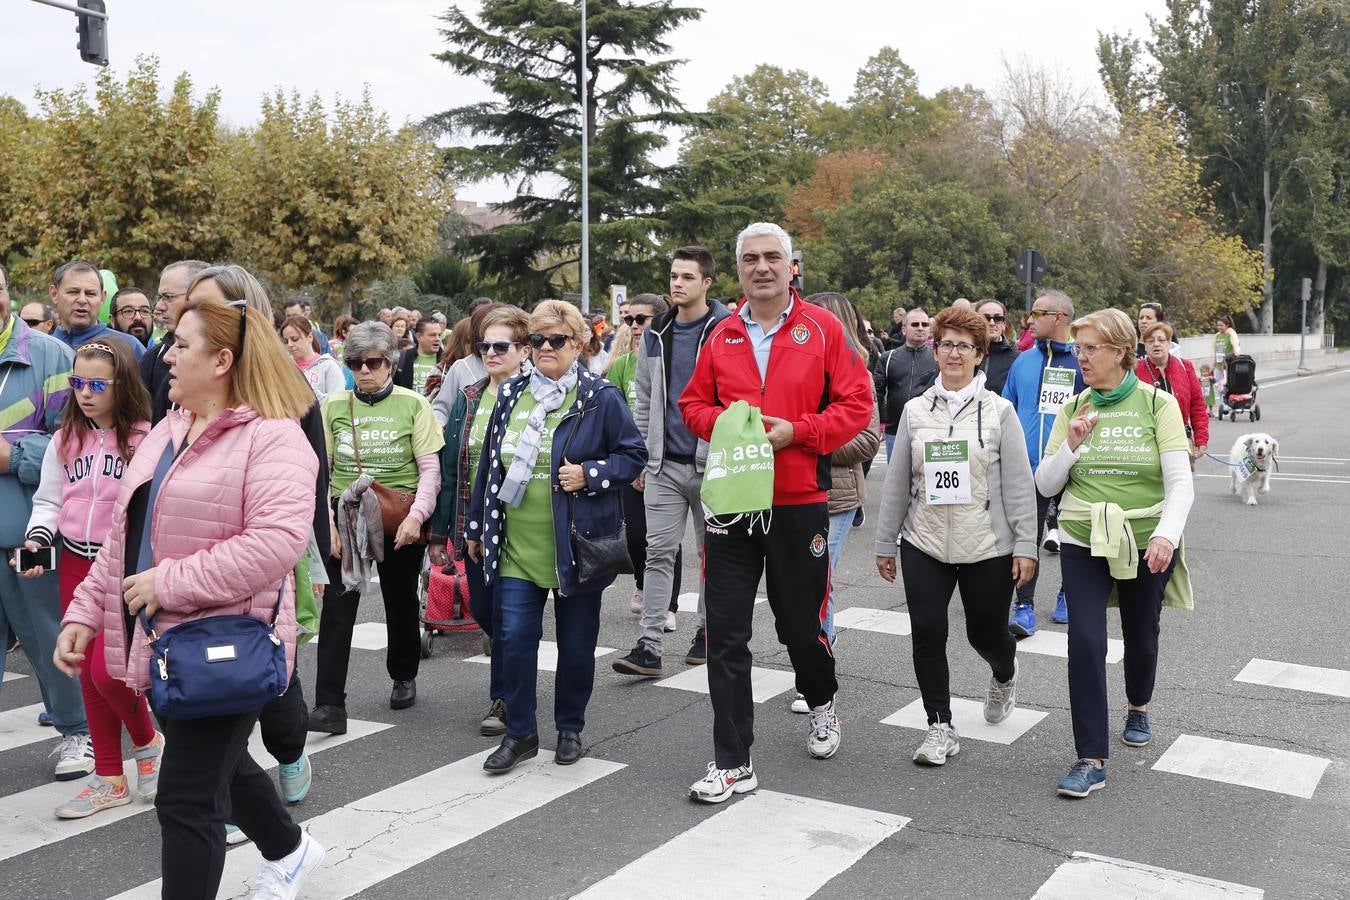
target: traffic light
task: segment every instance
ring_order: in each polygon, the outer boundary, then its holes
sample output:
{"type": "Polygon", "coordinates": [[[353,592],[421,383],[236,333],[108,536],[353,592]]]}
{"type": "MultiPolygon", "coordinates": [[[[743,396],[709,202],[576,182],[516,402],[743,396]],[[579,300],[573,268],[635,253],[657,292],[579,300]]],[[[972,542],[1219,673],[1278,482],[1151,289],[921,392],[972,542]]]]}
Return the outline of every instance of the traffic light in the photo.
{"type": "MultiPolygon", "coordinates": [[[[78,47],[82,61],[106,67],[109,63],[108,52],[106,19],[77,13],[77,28],[79,39],[78,47]]],[[[106,5],[104,0],[78,0],[79,9],[106,14],[106,5]]]]}
{"type": "Polygon", "coordinates": [[[804,290],[804,286],[802,262],[802,251],[794,251],[791,260],[791,274],[790,283],[792,287],[800,293],[804,290]]]}

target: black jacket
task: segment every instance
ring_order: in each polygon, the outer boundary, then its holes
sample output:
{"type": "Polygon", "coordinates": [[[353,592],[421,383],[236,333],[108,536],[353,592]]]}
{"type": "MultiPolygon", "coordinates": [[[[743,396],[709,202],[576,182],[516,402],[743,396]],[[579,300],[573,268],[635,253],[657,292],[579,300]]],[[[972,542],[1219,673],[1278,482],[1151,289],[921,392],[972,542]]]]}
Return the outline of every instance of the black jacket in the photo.
{"type": "Polygon", "coordinates": [[[905,344],[884,354],[879,360],[873,375],[879,412],[882,423],[889,426],[897,422],[907,401],[923,392],[919,382],[937,369],[931,348],[925,345],[913,349],[905,344]]]}
{"type": "Polygon", "coordinates": [[[151,399],[151,425],[158,424],[170,407],[167,394],[170,368],[164,358],[175,339],[172,331],[166,333],[160,343],[146,352],[138,363],[142,382],[146,387],[151,399]]]}
{"type": "Polygon", "coordinates": [[[420,392],[420,388],[413,388],[413,369],[417,354],[417,349],[415,345],[402,351],[399,358],[393,377],[394,385],[420,392]]]}

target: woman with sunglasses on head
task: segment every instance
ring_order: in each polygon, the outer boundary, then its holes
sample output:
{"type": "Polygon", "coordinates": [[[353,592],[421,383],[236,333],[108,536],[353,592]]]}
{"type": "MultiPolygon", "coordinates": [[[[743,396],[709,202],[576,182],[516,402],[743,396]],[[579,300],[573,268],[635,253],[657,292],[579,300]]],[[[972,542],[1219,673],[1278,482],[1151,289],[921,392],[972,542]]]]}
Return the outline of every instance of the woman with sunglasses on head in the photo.
{"type": "MultiPolygon", "coordinates": [[[[378,572],[388,634],[386,665],[392,683],[390,709],[407,709],[416,703],[416,679],[420,661],[420,630],[417,584],[424,552],[422,529],[435,507],[440,485],[440,453],[445,442],[425,396],[393,383],[393,369],[401,353],[394,332],[381,322],[366,322],[351,328],[346,343],[346,364],[356,377],[356,389],[330,394],[322,404],[328,434],[332,498],[340,504],[360,501],[360,493],[380,485],[411,502],[394,530],[386,521],[381,557],[370,547],[378,572]]],[[[330,581],[321,611],[315,707],[310,714],[310,729],[332,733],[346,732],[346,680],[353,633],[362,587],[355,556],[343,567],[330,566],[330,581]]],[[[335,531],[332,544],[333,557],[360,552],[357,547],[346,546],[335,531]]]]}
{"type": "MultiPolygon", "coordinates": [[[[123,342],[93,342],[77,348],[70,379],[71,397],[63,412],[60,428],[47,447],[27,529],[25,549],[53,548],[59,533],[62,550],[56,567],[62,613],[68,609],[77,586],[87,575],[107,535],[127,465],[150,428],[149,397],[140,380],[135,358],[123,342]]],[[[91,665],[79,678],[94,755],[94,776],[75,797],[55,809],[57,818],[83,818],[102,810],[132,803],[133,795],[124,776],[121,748],[124,725],[131,738],[137,766],[136,796],[149,803],[155,798],[163,740],[154,727],[145,698],[108,674],[102,634],[95,636],[87,650],[91,665]]],[[[36,568],[18,573],[24,577],[39,577],[47,570],[36,568]]]]}
{"type": "Polygon", "coordinates": [[[460,389],[443,431],[445,445],[440,456],[441,478],[438,502],[430,520],[428,552],[432,565],[445,566],[452,551],[456,560],[464,560],[471,613],[490,642],[489,709],[480,724],[480,735],[499,736],[506,730],[506,710],[502,683],[500,643],[495,640],[494,598],[485,586],[481,560],[466,557],[464,536],[468,506],[487,435],[488,421],[498,399],[500,385],[520,374],[529,357],[529,315],[518,307],[496,304],[481,319],[483,338],[473,349],[487,370],[487,376],[460,389]]]}
{"type": "MultiPolygon", "coordinates": [[[[182,623],[219,616],[246,615],[272,626],[285,651],[287,679],[292,677],[296,634],[293,571],[309,542],[318,462],[296,420],[313,404],[313,394],[275,337],[269,321],[241,300],[229,305],[207,296],[199,274],[174,325],[175,342],[165,358],[170,366],[169,399],[177,406],[142,441],[125,472],[107,536],[88,577],[76,589],[58,645],[57,663],[71,675],[88,663],[89,643],[102,631],[107,672],[143,694],[150,686],[151,652],[143,622],[162,635],[182,623]]],[[[293,896],[324,856],[322,847],[293,823],[270,778],[250,756],[246,745],[262,708],[199,718],[159,717],[165,738],[156,803],[161,832],[163,895],[176,898],[214,898],[224,866],[226,817],[230,816],[260,849],[257,896],[293,896]]]]}
{"type": "Polygon", "coordinates": [[[590,332],[575,305],[548,299],[538,304],[529,320],[534,370],[500,385],[499,397],[488,425],[465,528],[467,558],[482,563],[486,588],[495,592],[494,645],[500,644],[507,729],[502,745],[483,763],[488,773],[501,774],[538,753],[539,739],[536,718],[538,651],[545,603],[550,592],[554,594],[558,650],[554,719],[558,734],[555,763],[574,764],[584,753],[580,737],[593,685],[601,596],[615,576],[601,571],[583,580],[577,549],[594,550],[599,539],[615,537],[622,527],[619,490],[638,476],[647,458],[644,444],[618,388],[586,371],[578,359],[590,332]]]}

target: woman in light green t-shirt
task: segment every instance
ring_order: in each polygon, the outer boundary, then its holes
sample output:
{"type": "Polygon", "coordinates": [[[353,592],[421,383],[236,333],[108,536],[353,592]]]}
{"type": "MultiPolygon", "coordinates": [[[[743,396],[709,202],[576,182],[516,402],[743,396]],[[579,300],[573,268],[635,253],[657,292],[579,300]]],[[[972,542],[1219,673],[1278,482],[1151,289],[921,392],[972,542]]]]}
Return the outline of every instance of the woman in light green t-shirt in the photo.
{"type": "Polygon", "coordinates": [[[1171,395],[1141,382],[1134,373],[1136,343],[1133,322],[1120,310],[1106,309],[1073,322],[1074,349],[1088,390],[1069,400],[1059,412],[1035,480],[1043,497],[1060,494],[1061,568],[1069,614],[1068,653],[1069,687],[1077,760],[1056,789],[1061,796],[1084,797],[1105,785],[1105,759],[1109,756],[1106,657],[1106,610],[1114,594],[1119,604],[1124,642],[1124,671],[1129,708],[1121,738],[1128,746],[1145,746],[1151,739],[1148,711],[1156,675],[1161,606],[1176,563],[1176,551],[1194,495],[1189,464],[1189,445],[1177,403],[1171,395]]]}
{"type": "Polygon", "coordinates": [[[1222,418],[1226,409],[1225,397],[1226,389],[1226,372],[1228,360],[1242,352],[1232,315],[1221,315],[1216,321],[1216,333],[1214,339],[1214,371],[1216,402],[1215,412],[1218,418],[1222,418]]]}

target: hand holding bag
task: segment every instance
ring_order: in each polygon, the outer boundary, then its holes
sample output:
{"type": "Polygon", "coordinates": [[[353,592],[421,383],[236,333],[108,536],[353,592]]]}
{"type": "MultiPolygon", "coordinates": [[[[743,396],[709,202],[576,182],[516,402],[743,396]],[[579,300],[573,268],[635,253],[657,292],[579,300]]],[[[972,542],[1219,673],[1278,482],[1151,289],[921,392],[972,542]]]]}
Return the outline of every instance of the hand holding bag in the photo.
{"type": "Polygon", "coordinates": [[[713,426],[700,493],[705,519],[759,512],[772,507],[774,492],[774,451],[766,436],[760,409],[738,399],[720,413],[713,426]]]}
{"type": "MultiPolygon", "coordinates": [[[[373,492],[379,503],[383,527],[386,534],[392,537],[410,513],[415,499],[415,492],[402,491],[385,486],[373,480],[369,489],[373,492]]],[[[352,428],[353,450],[357,470],[365,474],[361,463],[359,441],[355,420],[353,393],[349,392],[349,420],[352,428]]]]}

